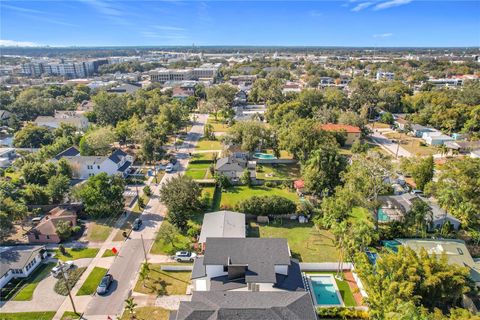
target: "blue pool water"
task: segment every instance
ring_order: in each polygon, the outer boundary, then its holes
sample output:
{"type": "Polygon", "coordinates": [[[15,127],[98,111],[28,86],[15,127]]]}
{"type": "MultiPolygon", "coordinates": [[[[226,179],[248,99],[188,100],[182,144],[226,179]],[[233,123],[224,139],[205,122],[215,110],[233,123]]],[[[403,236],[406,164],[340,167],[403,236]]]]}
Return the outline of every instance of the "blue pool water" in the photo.
{"type": "Polygon", "coordinates": [[[277,159],[274,155],[263,153],[256,153],[252,156],[255,158],[260,159],[277,159]]]}
{"type": "Polygon", "coordinates": [[[381,222],[386,222],[390,221],[390,217],[384,212],[382,208],[381,207],[378,211],[378,221],[381,222]]]}
{"type": "Polygon", "coordinates": [[[337,291],[333,283],[334,279],[330,276],[310,276],[311,288],[313,296],[314,295],[317,305],[342,305],[342,304],[338,296],[337,291]]]}

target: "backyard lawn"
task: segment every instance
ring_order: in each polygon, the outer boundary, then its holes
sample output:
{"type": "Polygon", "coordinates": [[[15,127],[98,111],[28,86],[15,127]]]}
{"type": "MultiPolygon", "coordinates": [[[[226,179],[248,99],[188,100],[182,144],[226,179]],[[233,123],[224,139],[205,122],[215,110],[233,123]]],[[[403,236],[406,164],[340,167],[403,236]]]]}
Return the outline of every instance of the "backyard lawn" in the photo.
{"type": "Polygon", "coordinates": [[[43,312],[30,312],[8,313],[0,313],[0,319],[3,320],[33,320],[31,319],[40,320],[51,320],[54,316],[56,312],[57,311],[45,311],[43,312]]]}
{"type": "Polygon", "coordinates": [[[19,290],[12,300],[17,301],[28,301],[32,299],[35,290],[40,281],[47,277],[52,269],[55,265],[55,263],[49,263],[47,264],[42,264],[24,281],[25,285],[19,290]]]}
{"type": "Polygon", "coordinates": [[[143,282],[140,278],[135,286],[134,291],[146,294],[167,295],[185,295],[187,287],[190,283],[191,271],[161,271],[161,264],[151,264],[148,279],[146,278],[143,282]]]}
{"type": "MultiPolygon", "coordinates": [[[[282,196],[289,199],[293,201],[300,201],[296,193],[286,188],[271,188],[263,186],[255,186],[251,187],[245,186],[237,186],[230,188],[226,191],[218,192],[217,196],[220,197],[220,200],[213,200],[218,204],[219,202],[220,206],[218,207],[228,208],[234,208],[236,203],[240,201],[248,198],[255,195],[256,196],[275,195],[282,196]]],[[[213,209],[218,210],[218,208],[213,209]]]]}
{"type": "Polygon", "coordinates": [[[256,175],[257,179],[270,180],[293,180],[297,179],[301,176],[300,172],[300,168],[298,164],[278,164],[272,165],[268,164],[261,164],[263,165],[257,164],[256,175]]]}
{"type": "MultiPolygon", "coordinates": [[[[357,306],[352,292],[349,286],[347,281],[335,278],[336,283],[340,292],[342,299],[346,307],[353,307],[357,306]]],[[[310,275],[321,274],[331,274],[335,276],[336,272],[326,271],[324,272],[308,272],[306,273],[310,275]]]]}
{"type": "Polygon", "coordinates": [[[249,230],[249,236],[268,238],[286,238],[288,242],[293,257],[298,259],[303,262],[334,262],[338,260],[338,252],[335,246],[333,234],[327,230],[317,230],[313,223],[301,224],[295,221],[285,220],[278,222],[272,222],[265,224],[250,223],[249,230]]]}
{"type": "MultiPolygon", "coordinates": [[[[161,239],[157,236],[150,252],[153,254],[158,254],[171,255],[178,251],[190,248],[190,242],[191,244],[190,238],[180,234],[178,234],[175,241],[173,247],[171,243],[166,243],[161,239]]],[[[159,229],[166,228],[169,223],[168,221],[164,221],[159,229]]]]}
{"type": "Polygon", "coordinates": [[[93,294],[96,290],[100,282],[103,277],[107,272],[107,269],[99,267],[94,267],[94,268],[88,276],[84,283],[77,293],[77,296],[85,295],[89,295],[93,294]]]}
{"type": "Polygon", "coordinates": [[[222,145],[221,141],[217,140],[208,140],[203,138],[199,140],[197,145],[195,149],[199,151],[210,150],[222,150],[222,145]]]}
{"type": "Polygon", "coordinates": [[[193,154],[192,159],[189,163],[185,174],[193,179],[200,179],[211,178],[210,170],[209,169],[213,162],[214,157],[214,153],[196,153],[198,154],[193,154]]]}
{"type": "Polygon", "coordinates": [[[207,123],[212,125],[213,127],[213,131],[216,132],[227,132],[229,129],[228,125],[222,122],[222,120],[219,116],[217,120],[212,116],[210,116],[207,121],[207,123]]]}
{"type": "Polygon", "coordinates": [[[66,256],[62,254],[59,249],[55,249],[54,251],[56,255],[57,258],[62,261],[73,260],[85,258],[92,258],[96,256],[99,250],[98,248],[65,248],[66,252],[66,256]]]}
{"type": "MultiPolygon", "coordinates": [[[[159,307],[155,307],[148,306],[144,307],[139,307],[135,308],[135,319],[140,320],[149,320],[153,319],[158,320],[168,320],[170,311],[159,307]]],[[[121,320],[129,320],[131,319],[131,315],[126,311],[125,311],[120,319],[121,320]]]]}

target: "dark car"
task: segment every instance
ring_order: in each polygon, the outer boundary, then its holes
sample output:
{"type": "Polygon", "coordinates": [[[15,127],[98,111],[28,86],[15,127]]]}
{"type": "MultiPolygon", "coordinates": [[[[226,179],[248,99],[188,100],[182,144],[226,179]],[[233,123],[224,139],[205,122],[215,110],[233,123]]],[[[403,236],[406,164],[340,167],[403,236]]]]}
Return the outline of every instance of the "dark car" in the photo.
{"type": "Polygon", "coordinates": [[[102,279],[98,287],[97,288],[97,294],[101,295],[107,293],[111,284],[113,281],[113,276],[110,274],[106,274],[102,279]]]}
{"type": "Polygon", "coordinates": [[[136,231],[137,230],[139,230],[143,222],[140,218],[136,218],[138,219],[135,219],[132,225],[132,229],[136,231]]]}

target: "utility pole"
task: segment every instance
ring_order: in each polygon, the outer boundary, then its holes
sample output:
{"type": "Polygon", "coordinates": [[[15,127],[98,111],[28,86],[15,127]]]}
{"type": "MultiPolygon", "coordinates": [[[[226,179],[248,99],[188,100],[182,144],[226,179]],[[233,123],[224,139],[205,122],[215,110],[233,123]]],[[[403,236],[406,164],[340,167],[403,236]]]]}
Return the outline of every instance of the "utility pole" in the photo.
{"type": "Polygon", "coordinates": [[[64,264],[60,263],[60,268],[63,280],[65,281],[65,285],[67,289],[68,293],[68,295],[70,299],[73,309],[74,313],[77,314],[78,314],[75,307],[73,299],[71,295],[71,290],[64,272],[63,265],[64,264]]]}
{"type": "Polygon", "coordinates": [[[147,258],[146,250],[145,248],[143,236],[141,233],[141,238],[143,251],[144,253],[145,263],[148,263],[147,258]]]}
{"type": "Polygon", "coordinates": [[[399,145],[401,140],[399,139],[397,139],[397,144],[396,155],[396,159],[398,159],[399,145]]]}

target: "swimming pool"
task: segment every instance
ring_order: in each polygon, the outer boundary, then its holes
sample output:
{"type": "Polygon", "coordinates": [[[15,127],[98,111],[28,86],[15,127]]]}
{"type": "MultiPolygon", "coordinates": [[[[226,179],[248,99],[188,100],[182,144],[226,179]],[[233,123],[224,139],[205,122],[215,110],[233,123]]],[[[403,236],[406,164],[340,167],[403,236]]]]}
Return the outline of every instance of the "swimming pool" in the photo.
{"type": "Polygon", "coordinates": [[[390,221],[390,217],[384,212],[382,208],[379,208],[378,211],[378,221],[381,222],[386,222],[390,221]]]}
{"type": "Polygon", "coordinates": [[[272,159],[276,159],[278,158],[273,155],[265,153],[255,153],[253,156],[253,158],[260,159],[270,159],[274,160],[272,159]]]}
{"type": "Polygon", "coordinates": [[[315,305],[320,306],[343,306],[343,302],[334,278],[333,275],[309,275],[310,291],[314,299],[315,305]]]}

